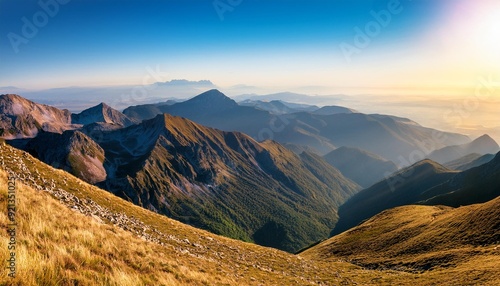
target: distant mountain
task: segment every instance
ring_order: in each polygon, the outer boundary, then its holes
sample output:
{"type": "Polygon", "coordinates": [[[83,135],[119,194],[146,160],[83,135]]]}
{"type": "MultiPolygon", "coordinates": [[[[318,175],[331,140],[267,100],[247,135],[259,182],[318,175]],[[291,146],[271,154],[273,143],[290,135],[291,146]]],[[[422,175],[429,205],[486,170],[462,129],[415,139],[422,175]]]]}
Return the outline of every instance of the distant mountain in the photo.
{"type": "Polygon", "coordinates": [[[489,136],[485,134],[482,136],[469,143],[463,144],[462,145],[448,146],[438,150],[436,150],[430,154],[429,154],[428,158],[443,164],[451,161],[456,160],[462,157],[472,153],[477,153],[481,155],[498,152],[500,149],[499,145],[489,136]]]}
{"type": "Polygon", "coordinates": [[[126,127],[136,123],[135,121],[130,119],[125,115],[117,110],[114,109],[104,103],[101,103],[98,105],[85,110],[78,114],[71,114],[72,123],[85,125],[98,122],[118,124],[126,127]]]}
{"type": "MultiPolygon", "coordinates": [[[[415,272],[419,275],[443,271],[447,268],[452,268],[456,275],[450,284],[460,285],[465,284],[499,284],[492,282],[466,282],[461,273],[480,269],[487,280],[497,275],[485,270],[497,268],[498,244],[500,237],[500,197],[484,203],[457,208],[441,206],[404,206],[384,211],[350,230],[329,239],[299,254],[306,259],[336,262],[346,260],[361,266],[365,269],[390,269],[402,272],[415,272]],[[483,253],[492,253],[488,258],[482,257],[483,253]]],[[[428,283],[415,283],[417,285],[434,283],[430,279],[428,283]]]]}
{"type": "Polygon", "coordinates": [[[275,115],[289,114],[289,113],[305,111],[313,111],[319,108],[315,106],[295,105],[278,100],[269,101],[253,100],[245,100],[237,103],[241,106],[249,106],[257,108],[261,110],[267,111],[275,115]]]}
{"type": "Polygon", "coordinates": [[[36,136],[40,130],[60,133],[65,130],[77,128],[71,125],[71,113],[67,110],[62,110],[49,106],[35,103],[18,95],[10,94],[0,95],[0,137],[11,139],[18,138],[31,138],[36,136]]]}
{"type": "Polygon", "coordinates": [[[339,208],[339,220],[332,233],[332,235],[338,234],[387,209],[399,206],[414,204],[429,197],[424,195],[426,191],[435,186],[445,182],[452,178],[457,172],[448,169],[430,160],[423,160],[411,166],[398,171],[388,178],[368,188],[361,191],[351,198],[339,208]]]}
{"type": "Polygon", "coordinates": [[[324,115],[329,115],[345,113],[356,113],[358,112],[354,110],[349,108],[338,106],[324,106],[312,112],[313,114],[324,115]]]}
{"type": "Polygon", "coordinates": [[[295,93],[291,92],[281,92],[277,93],[263,95],[251,94],[244,94],[233,97],[234,99],[238,101],[249,100],[257,100],[266,101],[277,100],[291,102],[302,102],[304,103],[309,102],[313,102],[309,99],[314,98],[314,97],[304,94],[295,93]]]}
{"type": "Polygon", "coordinates": [[[78,131],[69,130],[60,134],[56,133],[42,132],[28,142],[25,148],[28,152],[42,161],[52,166],[69,172],[87,182],[92,183],[100,182],[106,180],[106,172],[103,165],[105,158],[104,150],[91,139],[84,134],[78,131]]]}
{"type": "Polygon", "coordinates": [[[227,131],[239,131],[247,134],[259,141],[266,139],[272,139],[283,144],[292,144],[296,146],[306,146],[316,150],[321,154],[325,154],[335,149],[335,146],[350,146],[360,148],[388,159],[401,166],[405,166],[411,163],[409,159],[416,152],[420,152],[422,159],[425,154],[422,150],[429,152],[446,146],[470,142],[469,138],[459,134],[443,132],[421,126],[409,119],[382,115],[368,115],[359,113],[324,115],[312,114],[308,112],[301,112],[278,115],[250,106],[240,106],[233,100],[225,96],[217,90],[210,90],[190,100],[172,105],[150,108],[146,111],[136,112],[140,107],[128,108],[123,113],[138,120],[150,119],[146,117],[134,117],[134,114],[151,115],[160,112],[188,118],[200,124],[227,131]],[[430,144],[432,149],[428,150],[430,144]]]}
{"type": "Polygon", "coordinates": [[[346,177],[352,180],[361,186],[367,188],[378,182],[388,175],[394,173],[398,168],[394,163],[369,152],[357,148],[345,147],[341,147],[336,149],[324,156],[324,158],[328,163],[336,168],[346,177]]]}
{"type": "Polygon", "coordinates": [[[220,131],[202,126],[183,118],[166,115],[160,115],[152,119],[120,130],[92,134],[94,138],[105,151],[106,157],[104,165],[108,175],[106,181],[98,185],[139,205],[195,226],[228,236],[290,251],[295,251],[329,234],[329,227],[335,226],[337,207],[359,190],[359,186],[342,176],[340,172],[327,164],[322,158],[311,154],[304,154],[300,157],[275,142],[267,141],[260,143],[241,133],[220,131]]]}
{"type": "Polygon", "coordinates": [[[160,108],[162,106],[167,105],[171,105],[177,103],[177,102],[170,100],[166,102],[162,102],[154,104],[147,104],[132,106],[127,107],[123,112],[125,115],[137,122],[139,122],[145,119],[149,119],[153,118],[157,115],[163,113],[160,108]]]}
{"type": "Polygon", "coordinates": [[[206,80],[192,81],[184,79],[174,79],[174,80],[163,82],[159,82],[155,83],[155,85],[164,86],[187,87],[191,87],[210,88],[214,88],[215,86],[210,80],[206,80]]]}
{"type": "Polygon", "coordinates": [[[455,170],[464,171],[473,168],[487,163],[492,160],[495,156],[494,154],[489,154],[481,155],[476,153],[472,153],[460,158],[444,164],[445,167],[455,170]]]}

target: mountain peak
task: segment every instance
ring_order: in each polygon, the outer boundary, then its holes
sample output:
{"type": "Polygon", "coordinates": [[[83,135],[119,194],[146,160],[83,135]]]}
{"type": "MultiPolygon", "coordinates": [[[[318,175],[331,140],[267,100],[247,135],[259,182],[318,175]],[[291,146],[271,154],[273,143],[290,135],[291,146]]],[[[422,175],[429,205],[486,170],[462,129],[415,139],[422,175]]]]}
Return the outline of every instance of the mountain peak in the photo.
{"type": "Polygon", "coordinates": [[[200,103],[212,105],[213,104],[223,104],[226,106],[236,106],[238,105],[235,101],[228,97],[217,89],[212,89],[207,91],[206,91],[191,99],[187,101],[193,103],[200,103]]]}
{"type": "Polygon", "coordinates": [[[0,97],[0,99],[11,99],[9,100],[18,99],[23,99],[22,97],[16,94],[1,94],[0,97]]]}
{"type": "Polygon", "coordinates": [[[408,167],[408,169],[416,169],[428,171],[432,171],[436,173],[450,172],[452,170],[450,170],[438,163],[430,159],[424,159],[408,167]]]}
{"type": "Polygon", "coordinates": [[[472,141],[471,144],[478,143],[484,144],[485,143],[494,145],[498,146],[497,142],[491,137],[487,134],[485,134],[481,136],[472,141]]]}
{"type": "Polygon", "coordinates": [[[101,102],[101,103],[94,107],[102,108],[103,109],[107,109],[111,108],[110,106],[103,102],[101,102]]]}
{"type": "Polygon", "coordinates": [[[89,108],[85,110],[78,114],[72,114],[72,122],[76,124],[81,124],[85,125],[98,122],[113,123],[119,124],[123,126],[129,126],[135,123],[135,122],[122,113],[103,102],[95,106],[89,108]]]}

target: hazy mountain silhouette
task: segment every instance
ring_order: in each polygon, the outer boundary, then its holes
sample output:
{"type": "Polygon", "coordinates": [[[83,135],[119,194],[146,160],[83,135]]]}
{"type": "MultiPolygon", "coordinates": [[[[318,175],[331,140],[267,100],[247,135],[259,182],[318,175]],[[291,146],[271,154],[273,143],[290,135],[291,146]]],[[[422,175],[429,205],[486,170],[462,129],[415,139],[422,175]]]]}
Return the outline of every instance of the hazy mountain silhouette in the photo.
{"type": "Polygon", "coordinates": [[[429,154],[428,158],[443,164],[460,158],[469,154],[476,153],[482,155],[490,153],[497,153],[500,149],[499,145],[489,136],[485,134],[474,140],[472,142],[460,145],[450,146],[437,150],[429,154]]]}
{"type": "MultiPolygon", "coordinates": [[[[211,90],[189,100],[172,105],[154,106],[145,111],[146,106],[128,108],[124,112],[127,116],[132,117],[136,114],[144,115],[159,112],[185,117],[203,125],[227,131],[238,131],[246,133],[257,140],[272,139],[283,144],[289,143],[298,146],[307,146],[323,154],[330,152],[337,146],[348,146],[363,149],[393,161],[398,165],[404,166],[409,164],[408,159],[410,155],[416,151],[427,150],[429,144],[433,146],[429,151],[451,145],[470,142],[468,137],[458,134],[439,131],[421,126],[409,119],[382,115],[368,115],[359,113],[323,115],[301,112],[278,115],[250,106],[240,106],[233,100],[225,96],[217,90],[211,90]],[[444,138],[436,141],[432,138],[444,138]]],[[[145,117],[136,117],[137,120],[149,119],[145,117]]]]}
{"type": "Polygon", "coordinates": [[[324,156],[324,159],[331,165],[338,169],[345,176],[365,188],[369,187],[381,180],[389,174],[393,173],[397,170],[397,166],[392,162],[382,158],[379,156],[357,148],[345,147],[340,147],[324,156]]]}

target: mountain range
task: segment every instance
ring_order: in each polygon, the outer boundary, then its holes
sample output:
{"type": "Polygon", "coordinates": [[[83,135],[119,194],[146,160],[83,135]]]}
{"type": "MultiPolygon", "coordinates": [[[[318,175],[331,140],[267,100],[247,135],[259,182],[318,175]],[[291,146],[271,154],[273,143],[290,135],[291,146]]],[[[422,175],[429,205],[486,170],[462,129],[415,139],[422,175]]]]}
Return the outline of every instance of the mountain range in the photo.
{"type": "MultiPolygon", "coordinates": [[[[327,236],[337,221],[337,208],[361,188],[357,184],[348,179],[318,156],[307,152],[297,155],[274,141],[258,142],[243,133],[222,131],[202,126],[186,119],[169,115],[159,115],[152,119],[125,127],[134,121],[103,103],[73,116],[73,122],[80,125],[67,125],[68,130],[58,133],[40,131],[37,137],[25,139],[23,149],[52,166],[63,169],[84,180],[97,185],[140,206],[212,232],[293,252],[327,236]]],[[[223,107],[209,104],[213,98],[201,96],[194,99],[189,103],[207,107],[211,111],[223,107]]],[[[228,105],[239,106],[228,100],[228,105]]]]}
{"type": "MultiPolygon", "coordinates": [[[[429,204],[457,202],[464,204],[492,199],[496,193],[495,160],[460,173],[427,159],[411,166],[416,154],[422,157],[457,149],[463,152],[494,149],[496,143],[486,135],[473,141],[463,135],[439,131],[421,126],[409,119],[379,114],[364,114],[334,106],[319,109],[301,104],[295,105],[284,102],[273,102],[272,106],[285,106],[288,111],[276,112],[265,102],[249,102],[244,107],[215,89],[183,102],[170,102],[129,107],[122,113],[103,103],[77,114],[29,101],[17,95],[1,95],[0,107],[4,112],[2,122],[4,139],[22,138],[10,143],[51,165],[69,172],[85,181],[96,185],[137,205],[188,224],[230,237],[293,252],[327,237],[330,232],[339,233],[386,209],[413,203],[429,204]],[[480,194],[468,199],[469,194],[479,183],[473,178],[482,178],[484,187],[480,194]]],[[[469,157],[461,160],[465,164],[480,164],[469,157]]]]}
{"type": "MultiPolygon", "coordinates": [[[[449,207],[407,206],[385,211],[356,228],[325,241],[297,255],[234,240],[197,229],[134,205],[94,186],[90,185],[63,171],[52,168],[23,151],[0,144],[0,192],[2,197],[7,197],[8,176],[16,175],[17,208],[22,212],[16,217],[18,236],[22,242],[16,245],[17,271],[15,278],[8,277],[8,268],[1,268],[0,285],[52,285],[56,280],[63,284],[104,285],[219,285],[419,285],[435,285],[436,281],[448,285],[497,285],[500,281],[498,274],[499,198],[489,202],[455,209],[449,207]]],[[[0,216],[0,224],[9,225],[8,216],[0,216]]],[[[1,258],[7,260],[8,252],[1,252],[1,258]]],[[[8,201],[4,199],[0,203],[6,209],[8,201]]]]}
{"type": "Polygon", "coordinates": [[[233,100],[216,90],[210,90],[186,101],[170,105],[150,106],[136,106],[125,109],[124,114],[138,121],[152,118],[153,114],[166,113],[187,118],[203,125],[227,131],[239,131],[249,135],[259,141],[267,139],[272,139],[283,144],[292,144],[296,146],[307,146],[322,156],[340,146],[356,147],[368,151],[393,162],[400,166],[410,165],[409,159],[415,151],[422,153],[422,160],[425,154],[437,149],[452,145],[469,143],[470,139],[466,136],[453,133],[439,131],[421,126],[408,119],[384,115],[370,115],[358,113],[338,113],[325,115],[308,112],[296,112],[277,115],[265,110],[259,109],[254,106],[241,106],[233,100]]]}

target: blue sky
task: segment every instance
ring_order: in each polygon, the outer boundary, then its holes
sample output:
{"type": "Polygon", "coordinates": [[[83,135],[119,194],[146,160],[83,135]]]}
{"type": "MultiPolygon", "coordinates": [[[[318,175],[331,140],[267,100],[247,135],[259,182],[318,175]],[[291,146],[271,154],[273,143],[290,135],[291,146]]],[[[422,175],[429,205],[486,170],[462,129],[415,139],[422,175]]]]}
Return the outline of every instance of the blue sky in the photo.
{"type": "Polygon", "coordinates": [[[320,1],[221,0],[217,1],[133,1],[59,0],[40,1],[44,3],[57,3],[58,9],[32,38],[24,37],[28,42],[13,45],[8,35],[12,33],[23,37],[23,17],[33,24],[35,15],[43,10],[38,1],[0,0],[0,47],[2,67],[0,74],[0,85],[33,88],[127,84],[137,84],[144,75],[146,67],[159,65],[172,78],[185,78],[193,80],[208,79],[220,85],[248,84],[269,86],[318,85],[339,84],[369,86],[377,79],[361,78],[346,82],[337,78],[343,71],[349,74],[364,74],[356,71],[375,69],[385,58],[411,56],[414,45],[420,45],[419,40],[442,19],[448,1],[404,0],[362,1],[358,0],[320,1]],[[360,53],[347,60],[339,47],[342,42],[352,44],[356,27],[364,29],[366,24],[374,20],[372,13],[386,10],[391,1],[398,3],[403,12],[391,16],[391,22],[380,31],[360,53]],[[220,18],[216,7],[230,7],[220,18]]]}
{"type": "MultiPolygon", "coordinates": [[[[134,91],[133,87],[154,82],[155,78],[146,79],[152,69],[159,72],[161,82],[175,79],[210,80],[228,95],[252,92],[261,93],[287,91],[314,94],[352,96],[349,106],[363,112],[384,113],[413,118],[424,125],[467,133],[495,132],[500,139],[498,117],[500,89],[500,0],[342,0],[329,1],[311,0],[202,0],[142,0],[107,1],[87,0],[0,0],[0,92],[12,92],[38,99],[48,96],[61,98],[58,106],[64,106],[68,100],[77,100],[79,104],[89,101],[91,86],[96,100],[116,97],[111,91],[134,91]],[[477,91],[489,93],[476,102],[477,91]],[[32,24],[37,31],[29,30],[32,24]],[[22,88],[17,90],[7,86],[22,88]]],[[[154,96],[179,96],[178,92],[154,96]]]]}

